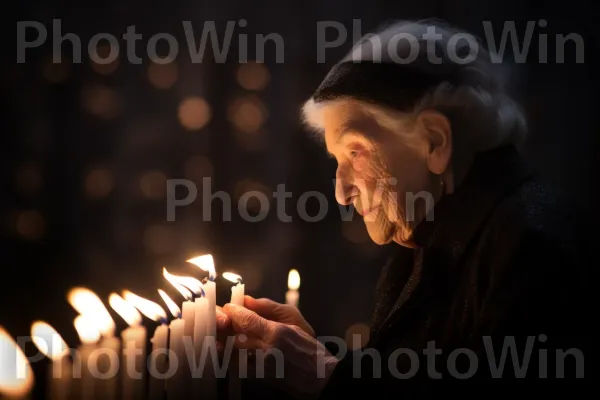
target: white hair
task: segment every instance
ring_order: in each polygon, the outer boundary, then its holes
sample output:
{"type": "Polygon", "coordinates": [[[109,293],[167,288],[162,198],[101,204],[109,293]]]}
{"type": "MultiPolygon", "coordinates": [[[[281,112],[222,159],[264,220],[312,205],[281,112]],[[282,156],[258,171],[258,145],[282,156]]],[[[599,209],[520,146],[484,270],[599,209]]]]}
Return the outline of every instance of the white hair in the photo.
{"type": "MultiPolygon", "coordinates": [[[[362,111],[371,116],[381,127],[404,136],[409,145],[425,138],[415,137],[407,127],[407,123],[420,112],[427,109],[441,112],[449,119],[453,130],[453,138],[457,148],[468,146],[469,150],[461,149],[470,152],[485,151],[507,143],[521,144],[527,132],[527,126],[524,114],[516,102],[507,94],[501,81],[502,76],[494,69],[488,52],[478,43],[477,53],[469,63],[461,64],[447,61],[457,54],[463,58],[470,54],[473,41],[450,41],[451,36],[458,34],[465,38],[465,33],[439,22],[432,23],[430,19],[421,22],[405,21],[395,23],[382,31],[379,35],[383,37],[400,34],[404,36],[411,35],[418,39],[420,52],[412,62],[412,67],[423,73],[440,73],[441,68],[453,68],[442,73],[458,73],[467,78],[471,77],[489,83],[483,86],[459,85],[443,82],[436,87],[423,94],[410,111],[400,111],[383,105],[356,100],[362,111]],[[429,45],[423,37],[433,25],[436,34],[441,34],[442,38],[436,41],[436,55],[445,61],[441,63],[430,63],[429,45]],[[453,54],[449,55],[448,50],[452,42],[453,54]]],[[[314,132],[323,132],[323,110],[327,107],[349,101],[349,97],[341,97],[316,103],[311,97],[302,108],[302,121],[314,132]]],[[[378,43],[372,35],[368,35],[351,50],[349,57],[357,53],[357,47],[362,46],[360,53],[373,57],[375,50],[364,51],[365,42],[373,45],[378,43]]],[[[395,54],[407,56],[411,49],[397,40],[398,46],[395,54]]],[[[472,40],[478,40],[471,35],[472,40]]]]}

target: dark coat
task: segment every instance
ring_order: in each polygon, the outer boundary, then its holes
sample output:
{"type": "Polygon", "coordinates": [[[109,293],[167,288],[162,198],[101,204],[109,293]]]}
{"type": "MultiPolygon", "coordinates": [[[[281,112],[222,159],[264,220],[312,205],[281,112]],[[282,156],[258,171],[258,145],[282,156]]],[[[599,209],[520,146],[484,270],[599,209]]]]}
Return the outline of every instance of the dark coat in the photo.
{"type": "Polygon", "coordinates": [[[464,181],[453,194],[445,197],[434,207],[433,221],[425,221],[415,230],[415,239],[421,247],[415,250],[398,246],[395,256],[384,269],[377,290],[378,299],[369,343],[361,350],[348,353],[339,363],[321,395],[322,399],[355,398],[399,398],[437,394],[519,395],[525,391],[556,393],[560,389],[568,389],[570,394],[584,382],[580,376],[590,377],[589,335],[592,317],[588,273],[591,266],[590,248],[586,242],[591,235],[582,226],[574,208],[540,181],[511,145],[481,155],[476,159],[464,181]],[[503,345],[506,352],[504,370],[500,372],[489,366],[501,364],[503,345]],[[439,354],[423,355],[428,343],[438,349],[439,354]],[[570,350],[574,353],[561,360],[557,352],[570,350]],[[522,376],[518,367],[530,355],[522,376]],[[512,344],[517,351],[517,360],[511,352],[512,344]],[[370,352],[377,349],[376,363],[370,352]],[[545,366],[547,378],[540,379],[545,366]],[[575,362],[581,356],[587,368],[580,362],[575,362]],[[462,373],[466,379],[457,379],[458,373],[462,373]]]}

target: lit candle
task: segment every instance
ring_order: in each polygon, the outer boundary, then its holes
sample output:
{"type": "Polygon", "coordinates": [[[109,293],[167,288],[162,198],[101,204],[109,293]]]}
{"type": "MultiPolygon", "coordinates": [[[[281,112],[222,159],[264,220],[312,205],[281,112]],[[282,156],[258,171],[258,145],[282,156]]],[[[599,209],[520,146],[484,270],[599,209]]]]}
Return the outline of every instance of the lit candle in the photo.
{"type": "Polygon", "coordinates": [[[51,360],[51,366],[48,370],[47,393],[47,398],[55,400],[59,400],[68,399],[71,380],[72,366],[69,356],[69,348],[63,339],[53,327],[45,322],[41,321],[35,321],[31,327],[31,334],[32,340],[40,352],[51,360]]]}
{"type": "Polygon", "coordinates": [[[213,256],[208,254],[186,260],[189,262],[197,266],[204,271],[208,272],[209,275],[207,280],[203,287],[208,303],[208,313],[206,321],[207,327],[207,336],[212,341],[216,341],[216,286],[215,282],[216,274],[213,256]]]}
{"type": "Polygon", "coordinates": [[[170,374],[170,368],[167,370],[168,341],[169,331],[167,315],[163,308],[159,305],[129,291],[123,291],[123,298],[128,302],[134,306],[143,314],[150,319],[162,323],[155,330],[151,340],[152,346],[149,362],[149,397],[152,399],[163,399],[165,388],[165,375],[170,374]]]}
{"type": "Polygon", "coordinates": [[[223,278],[224,278],[232,282],[238,282],[231,289],[232,293],[230,302],[240,306],[244,306],[244,296],[245,288],[244,290],[245,285],[243,283],[241,276],[230,272],[226,272],[222,274],[223,278]]]}
{"type": "MultiPolygon", "coordinates": [[[[241,399],[241,386],[240,377],[241,379],[240,371],[246,373],[247,370],[246,361],[247,352],[243,352],[243,357],[239,357],[237,354],[231,360],[229,381],[230,399],[241,399]]],[[[222,277],[232,282],[238,282],[231,289],[231,298],[230,303],[240,306],[244,306],[244,293],[245,291],[243,282],[241,276],[237,274],[229,272],[223,272],[222,277]]]]}
{"type": "Polygon", "coordinates": [[[75,381],[77,389],[74,390],[76,398],[89,399],[94,398],[95,388],[95,379],[92,375],[89,366],[91,355],[98,349],[97,344],[101,337],[101,334],[93,318],[86,314],[77,316],[74,321],[74,325],[81,342],[80,346],[78,346],[74,361],[74,370],[73,377],[81,380],[75,381]]]}
{"type": "Polygon", "coordinates": [[[109,297],[109,304],[127,323],[130,326],[121,332],[121,337],[123,349],[121,368],[121,399],[133,399],[142,398],[144,394],[144,388],[146,365],[146,343],[147,335],[146,328],[141,325],[142,321],[142,316],[134,306],[116,293],[111,293],[109,297]]]}
{"type": "Polygon", "coordinates": [[[186,367],[186,361],[184,339],[184,330],[185,322],[181,319],[182,314],[180,309],[174,301],[163,291],[159,289],[159,293],[167,305],[168,308],[175,318],[169,325],[169,361],[170,365],[169,369],[171,369],[171,365],[176,364],[177,366],[175,374],[167,380],[167,399],[180,399],[189,396],[188,387],[189,382],[185,378],[189,376],[186,372],[190,370],[186,367]]]}
{"type": "Polygon", "coordinates": [[[296,307],[298,307],[299,298],[299,294],[298,290],[300,285],[300,276],[297,270],[293,269],[289,271],[288,278],[288,290],[286,293],[286,304],[296,307]]]}
{"type": "MultiPolygon", "coordinates": [[[[205,343],[199,344],[197,340],[194,346],[203,346],[208,353],[206,355],[204,368],[201,381],[196,383],[195,388],[196,393],[202,391],[202,397],[209,399],[217,399],[217,383],[213,361],[217,361],[210,356],[210,348],[214,347],[216,353],[216,284],[215,282],[216,274],[213,256],[208,254],[196,257],[186,260],[208,273],[208,278],[202,287],[206,306],[206,317],[201,319],[205,326],[205,337],[201,340],[205,343]]],[[[196,354],[201,355],[201,350],[196,347],[196,354]]],[[[196,326],[199,332],[201,327],[196,326]]],[[[204,307],[201,303],[198,307],[204,307]]],[[[201,332],[198,336],[201,337],[201,332]]]]}
{"type": "Polygon", "coordinates": [[[120,360],[120,340],[114,336],[115,330],[115,324],[107,309],[104,304],[96,294],[87,288],[77,287],[69,291],[68,300],[71,306],[98,328],[102,336],[102,340],[97,344],[97,348],[90,354],[84,367],[87,369],[94,368],[90,373],[95,382],[94,394],[98,396],[112,398],[116,397],[116,389],[119,376],[118,376],[120,360]]]}
{"type": "Polygon", "coordinates": [[[182,319],[184,322],[184,337],[189,338],[191,343],[194,333],[195,309],[193,299],[194,295],[187,287],[191,278],[182,277],[170,274],[163,266],[163,276],[181,293],[185,300],[182,305],[182,319]]]}
{"type": "Polygon", "coordinates": [[[23,351],[17,344],[4,328],[0,326],[0,397],[14,398],[16,399],[28,397],[34,385],[34,378],[33,371],[26,356],[23,351]]]}

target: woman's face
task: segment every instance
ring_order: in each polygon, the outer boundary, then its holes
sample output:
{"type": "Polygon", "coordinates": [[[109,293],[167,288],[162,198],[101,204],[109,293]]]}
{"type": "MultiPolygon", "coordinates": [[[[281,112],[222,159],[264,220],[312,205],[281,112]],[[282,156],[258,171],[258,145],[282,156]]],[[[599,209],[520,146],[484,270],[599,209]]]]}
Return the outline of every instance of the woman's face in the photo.
{"type": "Polygon", "coordinates": [[[362,215],[368,232],[372,240],[379,245],[395,241],[404,246],[412,246],[412,235],[415,219],[419,220],[424,214],[426,202],[433,204],[433,196],[430,190],[431,176],[425,155],[427,151],[425,142],[416,146],[408,146],[399,134],[381,128],[372,117],[364,113],[358,104],[352,101],[327,106],[324,112],[325,139],[327,150],[336,160],[338,164],[336,175],[336,200],[343,205],[353,204],[358,213],[362,215]]]}

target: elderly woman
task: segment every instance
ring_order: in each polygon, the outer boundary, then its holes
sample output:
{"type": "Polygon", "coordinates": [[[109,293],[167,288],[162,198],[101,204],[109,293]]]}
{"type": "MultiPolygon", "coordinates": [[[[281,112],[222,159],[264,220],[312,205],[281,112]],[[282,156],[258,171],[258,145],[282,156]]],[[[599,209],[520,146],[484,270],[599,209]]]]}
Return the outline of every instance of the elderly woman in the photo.
{"type": "MultiPolygon", "coordinates": [[[[283,376],[276,380],[290,395],[337,399],[342,394],[397,398],[435,393],[499,393],[508,388],[523,390],[523,381],[555,388],[550,382],[569,382],[583,375],[587,297],[588,255],[573,208],[539,180],[517,150],[527,130],[523,116],[494,73],[489,55],[476,40],[459,39],[452,28],[413,22],[399,22],[357,43],[346,58],[337,63],[304,107],[305,121],[323,139],[328,153],[338,161],[336,198],[339,203],[352,206],[362,215],[370,237],[376,244],[396,246],[396,254],[384,269],[377,291],[378,299],[370,339],[366,347],[335,357],[317,339],[313,330],[296,309],[264,299],[245,298],[245,307],[226,305],[221,323],[237,334],[236,346],[253,351],[277,349],[285,356],[283,376]],[[438,38],[426,40],[433,29],[438,38]]],[[[335,304],[323,312],[335,313],[335,304]]]]}

